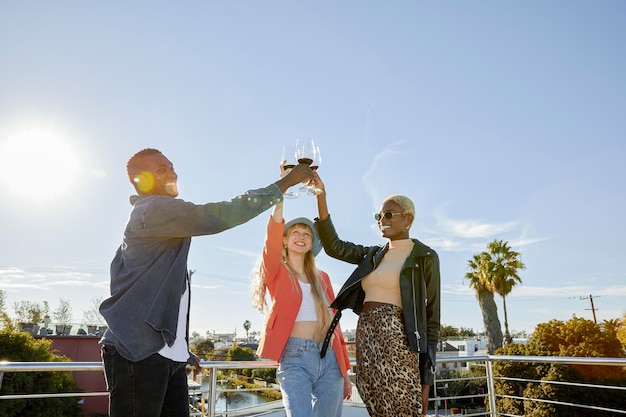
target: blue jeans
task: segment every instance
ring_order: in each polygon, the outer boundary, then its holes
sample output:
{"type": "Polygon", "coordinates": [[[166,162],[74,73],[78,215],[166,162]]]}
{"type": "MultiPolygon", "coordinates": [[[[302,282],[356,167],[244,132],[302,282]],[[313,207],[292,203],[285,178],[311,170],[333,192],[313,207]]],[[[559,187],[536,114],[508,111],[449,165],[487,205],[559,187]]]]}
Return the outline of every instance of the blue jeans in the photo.
{"type": "Polygon", "coordinates": [[[324,358],[320,357],[321,342],[298,338],[289,338],[286,346],[282,354],[277,372],[277,379],[279,380],[287,417],[340,417],[342,412],[343,398],[343,379],[334,353],[330,348],[324,358]]]}
{"type": "Polygon", "coordinates": [[[189,417],[189,399],[186,368],[186,363],[175,362],[158,354],[154,354],[143,360],[138,362],[129,361],[121,356],[113,346],[102,346],[102,356],[107,387],[110,394],[109,413],[110,417],[189,417]]]}

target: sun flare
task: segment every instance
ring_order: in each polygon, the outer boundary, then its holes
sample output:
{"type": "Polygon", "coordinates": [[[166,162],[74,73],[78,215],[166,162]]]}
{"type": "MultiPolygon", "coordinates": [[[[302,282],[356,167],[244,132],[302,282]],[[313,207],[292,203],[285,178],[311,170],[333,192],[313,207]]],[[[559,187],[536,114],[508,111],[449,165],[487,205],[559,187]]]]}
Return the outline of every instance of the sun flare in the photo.
{"type": "Polygon", "coordinates": [[[57,133],[48,130],[38,129],[27,129],[0,138],[0,186],[16,196],[30,201],[41,202],[62,198],[70,194],[77,181],[80,170],[78,155],[68,139],[57,133]]]}

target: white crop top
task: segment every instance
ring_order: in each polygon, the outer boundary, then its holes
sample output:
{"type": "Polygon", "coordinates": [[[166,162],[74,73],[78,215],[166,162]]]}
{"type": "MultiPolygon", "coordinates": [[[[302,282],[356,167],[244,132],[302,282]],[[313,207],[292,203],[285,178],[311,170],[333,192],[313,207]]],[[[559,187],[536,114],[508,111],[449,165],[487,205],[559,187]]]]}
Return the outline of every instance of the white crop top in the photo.
{"type": "Polygon", "coordinates": [[[317,321],[317,315],[314,302],[312,297],[310,284],[306,283],[300,282],[300,284],[302,291],[302,300],[298,314],[295,320],[296,322],[307,321],[317,321]]]}

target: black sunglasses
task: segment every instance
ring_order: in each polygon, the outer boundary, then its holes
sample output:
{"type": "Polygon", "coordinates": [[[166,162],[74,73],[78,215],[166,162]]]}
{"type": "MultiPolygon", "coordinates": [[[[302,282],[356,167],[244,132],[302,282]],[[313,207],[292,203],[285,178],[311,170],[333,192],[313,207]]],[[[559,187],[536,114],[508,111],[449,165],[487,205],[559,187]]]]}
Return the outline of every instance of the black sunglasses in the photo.
{"type": "Polygon", "coordinates": [[[402,215],[407,214],[404,212],[400,213],[396,213],[388,211],[383,213],[378,212],[374,214],[374,217],[376,221],[380,221],[382,218],[389,219],[387,220],[392,219],[393,216],[398,215],[402,215]]]}

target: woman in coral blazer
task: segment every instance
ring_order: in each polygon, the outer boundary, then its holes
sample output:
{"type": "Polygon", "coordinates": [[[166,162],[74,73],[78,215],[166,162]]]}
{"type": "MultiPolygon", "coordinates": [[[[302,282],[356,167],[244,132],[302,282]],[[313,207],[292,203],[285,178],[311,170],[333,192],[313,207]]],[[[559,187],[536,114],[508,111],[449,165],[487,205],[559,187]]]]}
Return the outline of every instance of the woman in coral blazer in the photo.
{"type": "Polygon", "coordinates": [[[297,218],[285,224],[283,217],[283,202],[276,205],[268,223],[267,232],[261,265],[255,275],[253,286],[253,305],[260,311],[267,309],[265,296],[268,291],[271,301],[265,324],[265,329],[257,352],[259,356],[278,361],[277,378],[280,382],[283,400],[288,417],[340,417],[342,410],[342,398],[349,399],[351,394],[351,383],[347,374],[350,364],[344,340],[338,325],[335,330],[330,350],[323,358],[320,354],[323,341],[332,319],[329,305],[334,299],[334,292],[328,275],[315,266],[315,255],[322,249],[311,219],[297,218]]]}

